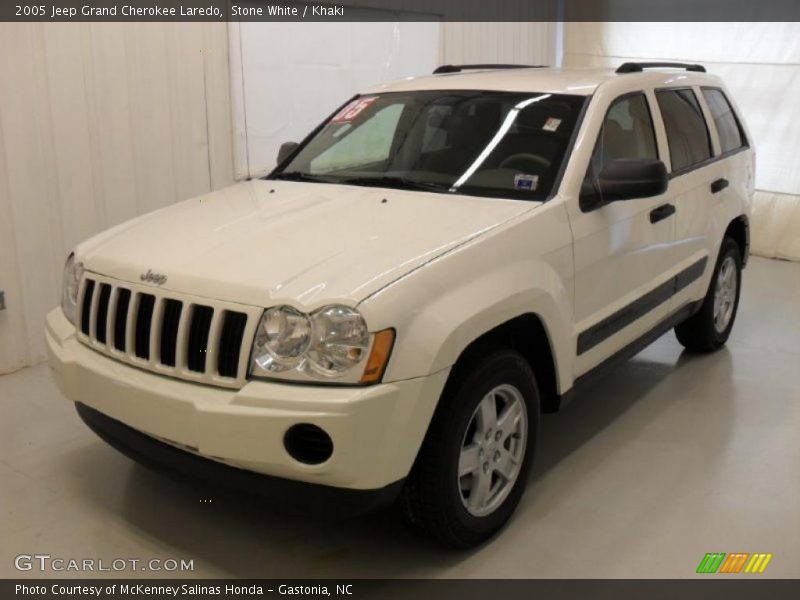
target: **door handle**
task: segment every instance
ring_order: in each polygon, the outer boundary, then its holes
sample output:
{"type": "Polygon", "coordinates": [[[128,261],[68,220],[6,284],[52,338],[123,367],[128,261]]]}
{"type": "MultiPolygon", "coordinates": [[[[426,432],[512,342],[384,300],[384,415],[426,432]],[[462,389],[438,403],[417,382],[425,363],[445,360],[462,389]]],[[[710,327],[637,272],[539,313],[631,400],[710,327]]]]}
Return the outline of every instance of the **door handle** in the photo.
{"type": "Polygon", "coordinates": [[[713,195],[725,189],[729,184],[728,179],[720,178],[711,183],[711,191],[713,195]]]}
{"type": "Polygon", "coordinates": [[[650,222],[653,224],[657,222],[667,218],[675,213],[676,209],[674,205],[670,204],[665,204],[653,209],[650,213],[650,222]]]}

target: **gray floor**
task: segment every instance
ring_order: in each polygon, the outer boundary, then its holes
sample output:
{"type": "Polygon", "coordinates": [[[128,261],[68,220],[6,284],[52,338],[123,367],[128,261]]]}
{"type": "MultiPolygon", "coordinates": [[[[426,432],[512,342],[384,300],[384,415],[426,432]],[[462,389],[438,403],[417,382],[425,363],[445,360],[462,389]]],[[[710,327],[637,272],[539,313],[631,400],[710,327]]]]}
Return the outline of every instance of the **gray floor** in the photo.
{"type": "Polygon", "coordinates": [[[253,502],[215,495],[207,502],[200,501],[209,494],[136,466],[97,439],[80,423],[71,405],[59,396],[44,365],[0,378],[0,578],[26,575],[13,570],[14,555],[41,553],[63,558],[176,558],[194,559],[194,576],[325,577],[691,577],[706,552],[768,552],[775,555],[763,577],[800,577],[800,265],[754,258],[745,273],[745,288],[739,317],[728,347],[711,356],[686,356],[671,333],[597,384],[593,392],[580,397],[561,414],[545,417],[537,464],[519,510],[505,531],[485,546],[470,552],[446,552],[409,533],[393,513],[347,522],[324,522],[275,514],[253,502]]]}

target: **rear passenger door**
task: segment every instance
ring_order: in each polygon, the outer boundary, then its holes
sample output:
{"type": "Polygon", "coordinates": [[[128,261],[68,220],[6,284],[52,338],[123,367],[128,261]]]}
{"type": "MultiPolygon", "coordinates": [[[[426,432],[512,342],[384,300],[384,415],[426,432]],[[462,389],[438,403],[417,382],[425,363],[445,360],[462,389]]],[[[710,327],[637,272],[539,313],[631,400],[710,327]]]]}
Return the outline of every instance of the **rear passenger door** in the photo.
{"type": "Polygon", "coordinates": [[[718,246],[714,224],[716,204],[727,183],[720,170],[721,162],[714,160],[720,153],[707,121],[708,115],[698,87],[657,89],[655,93],[668,149],[668,167],[670,175],[670,189],[676,209],[675,216],[674,274],[676,278],[675,294],[671,302],[671,310],[675,311],[689,302],[703,297],[708,285],[710,274],[713,270],[718,246]]]}

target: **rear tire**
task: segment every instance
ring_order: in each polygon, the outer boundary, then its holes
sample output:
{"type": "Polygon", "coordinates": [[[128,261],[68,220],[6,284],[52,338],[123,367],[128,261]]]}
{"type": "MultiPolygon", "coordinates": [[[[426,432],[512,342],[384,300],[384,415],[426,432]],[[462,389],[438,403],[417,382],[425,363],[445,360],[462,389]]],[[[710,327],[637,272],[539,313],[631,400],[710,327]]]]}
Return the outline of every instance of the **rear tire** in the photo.
{"type": "Polygon", "coordinates": [[[402,495],[402,505],[405,518],[414,527],[431,536],[446,547],[469,548],[487,540],[504,525],[514,511],[523,493],[533,457],[539,422],[540,398],[534,375],[529,365],[521,355],[511,350],[494,350],[467,369],[453,375],[443,395],[402,495]]]}
{"type": "Polygon", "coordinates": [[[738,308],[741,286],[741,253],[738,245],[731,237],[724,237],[707,294],[699,311],[687,320],[675,327],[675,333],[678,340],[686,349],[693,352],[706,353],[716,351],[725,344],[731,332],[738,308]]]}

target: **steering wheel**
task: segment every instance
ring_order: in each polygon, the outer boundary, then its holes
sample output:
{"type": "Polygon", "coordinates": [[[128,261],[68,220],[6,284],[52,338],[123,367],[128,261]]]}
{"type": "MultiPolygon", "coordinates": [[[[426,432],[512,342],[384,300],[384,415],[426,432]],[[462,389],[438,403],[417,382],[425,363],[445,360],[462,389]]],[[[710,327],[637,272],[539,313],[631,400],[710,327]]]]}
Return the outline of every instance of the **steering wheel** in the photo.
{"type": "Polygon", "coordinates": [[[536,164],[536,167],[543,167],[546,169],[550,167],[551,161],[541,156],[530,153],[515,153],[503,159],[499,165],[499,168],[508,168],[516,161],[525,161],[536,164]]]}

